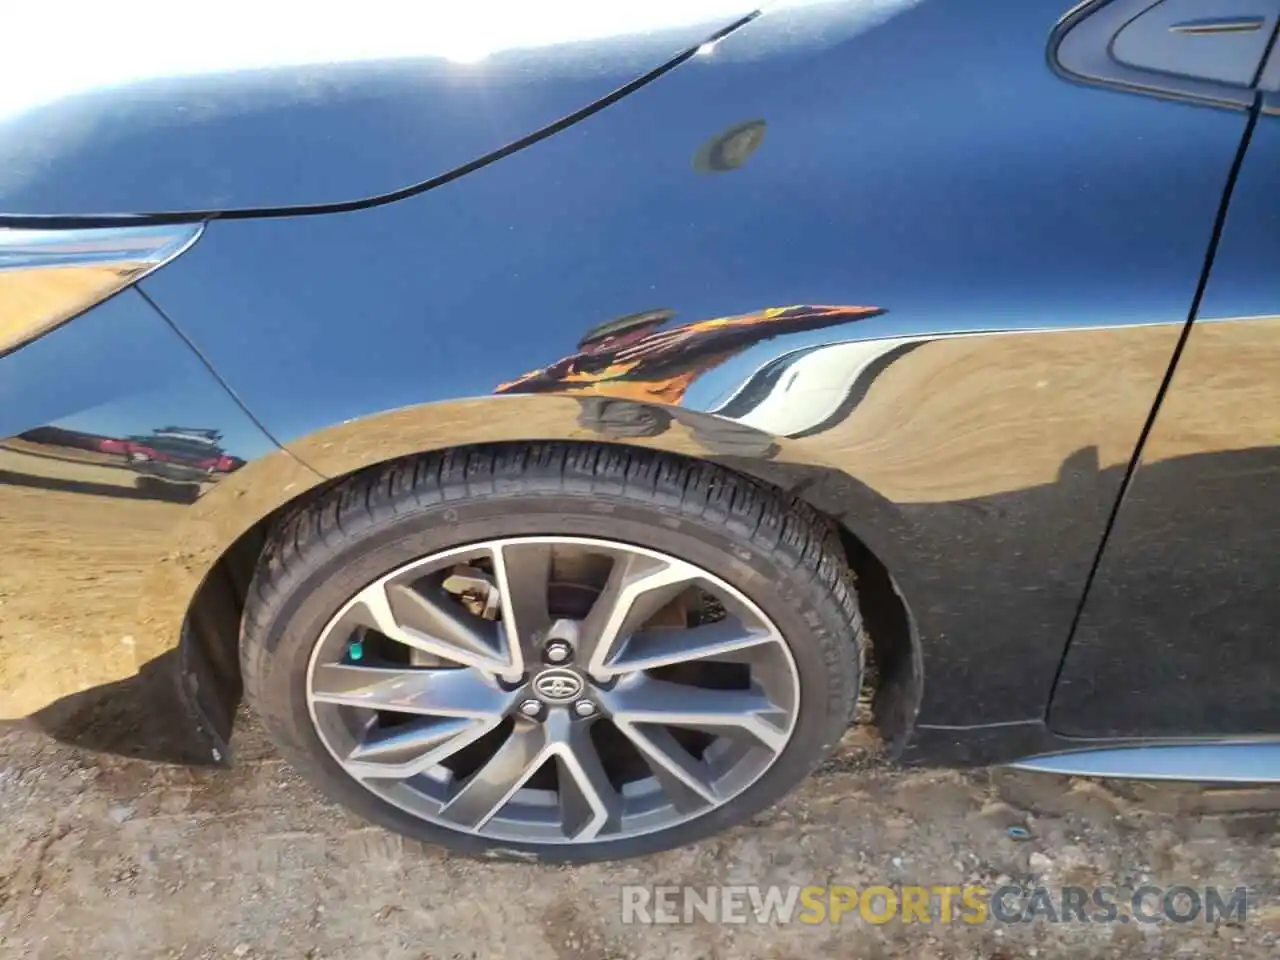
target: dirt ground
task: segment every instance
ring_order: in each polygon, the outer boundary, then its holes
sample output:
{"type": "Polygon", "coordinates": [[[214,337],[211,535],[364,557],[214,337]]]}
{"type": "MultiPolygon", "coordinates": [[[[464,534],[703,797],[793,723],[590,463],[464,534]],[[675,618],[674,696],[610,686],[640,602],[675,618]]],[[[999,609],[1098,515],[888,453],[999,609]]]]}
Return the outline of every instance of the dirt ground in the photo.
{"type": "Polygon", "coordinates": [[[250,719],[238,735],[239,763],[230,772],[176,767],[75,750],[26,727],[0,733],[0,806],[6,828],[0,838],[0,958],[488,958],[731,958],[890,957],[935,958],[1275,956],[1280,946],[1280,911],[1276,904],[1278,792],[1103,784],[1008,772],[901,772],[869,760],[856,742],[781,806],[719,839],[641,860],[572,868],[481,862],[453,857],[362,824],[320,798],[285,766],[250,719]],[[964,884],[1138,884],[1251,887],[1245,923],[1078,924],[869,924],[854,914],[837,926],[743,924],[651,926],[623,924],[620,887],[625,884],[964,884]]]}

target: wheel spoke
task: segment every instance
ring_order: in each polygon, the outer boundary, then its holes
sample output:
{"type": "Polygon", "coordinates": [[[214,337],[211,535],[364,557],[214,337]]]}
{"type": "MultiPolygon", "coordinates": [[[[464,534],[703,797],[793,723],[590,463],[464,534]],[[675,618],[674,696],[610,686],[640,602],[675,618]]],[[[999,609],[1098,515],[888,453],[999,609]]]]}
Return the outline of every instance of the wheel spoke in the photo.
{"type": "Polygon", "coordinates": [[[600,697],[610,711],[616,724],[652,724],[689,728],[727,736],[747,735],[774,753],[781,752],[789,735],[781,723],[785,723],[785,712],[757,690],[719,690],[660,681],[646,676],[635,676],[633,682],[621,682],[613,691],[601,691],[600,697]]]}
{"type": "Polygon", "coordinates": [[[552,621],[548,609],[548,592],[551,569],[551,547],[550,543],[506,543],[493,550],[496,582],[502,599],[503,625],[507,648],[517,667],[523,669],[525,662],[532,662],[539,642],[543,639],[552,621]]]}
{"type": "Polygon", "coordinates": [[[589,723],[575,722],[563,716],[556,716],[548,723],[549,751],[555,755],[558,765],[562,828],[566,836],[576,840],[589,840],[600,834],[616,831],[621,826],[622,798],[610,782],[597,749],[591,738],[589,723]]]}
{"type": "Polygon", "coordinates": [[[356,777],[363,778],[406,779],[422,773],[456,753],[494,728],[500,721],[496,718],[477,719],[456,717],[428,718],[386,730],[371,728],[343,761],[343,766],[356,777]]]}
{"type": "Polygon", "coordinates": [[[624,639],[605,666],[614,673],[634,672],[682,662],[720,656],[743,649],[779,640],[777,633],[762,627],[756,628],[748,627],[735,617],[728,617],[723,620],[692,628],[652,628],[634,633],[624,639]]]}
{"type": "Polygon", "coordinates": [[[504,654],[496,625],[471,615],[437,584],[426,586],[431,596],[405,584],[384,584],[380,582],[372,584],[357,595],[351,613],[352,621],[372,628],[395,641],[433,656],[493,673],[508,674],[513,669],[510,660],[504,654]]]}
{"type": "Polygon", "coordinates": [[[420,669],[368,667],[339,664],[316,665],[311,680],[311,696],[316,702],[431,716],[475,718],[480,719],[502,717],[516,695],[488,682],[477,672],[465,669],[420,669]]]}
{"type": "Polygon", "coordinates": [[[635,745],[667,797],[680,812],[687,813],[709,804],[714,805],[720,801],[711,773],[706,764],[684,749],[669,731],[659,726],[642,727],[614,717],[615,726],[635,745]]]}
{"type": "Polygon", "coordinates": [[[496,663],[506,666],[508,661],[502,654],[501,643],[496,624],[482,619],[469,612],[434,579],[414,588],[404,584],[390,584],[386,588],[389,605],[397,623],[418,635],[434,641],[435,653],[450,659],[479,666],[496,663]]]}
{"type": "Polygon", "coordinates": [[[501,811],[532,776],[549,761],[556,760],[559,772],[559,796],[562,831],[567,838],[584,840],[618,829],[621,823],[622,799],[609,780],[598,752],[590,738],[589,724],[573,720],[563,711],[555,711],[541,726],[519,725],[490,759],[463,784],[441,810],[441,817],[478,831],[501,811]]]}
{"type": "Polygon", "coordinates": [[[664,560],[641,554],[626,554],[616,557],[606,585],[597,598],[582,625],[579,658],[587,663],[589,672],[599,679],[608,679],[614,672],[606,663],[621,638],[639,628],[701,576],[696,568],[673,558],[664,560]]]}
{"type": "Polygon", "coordinates": [[[490,758],[462,784],[440,811],[441,817],[458,825],[478,830],[501,810],[515,793],[545,762],[546,737],[542,727],[518,722],[511,734],[490,758]]]}
{"type": "Polygon", "coordinates": [[[451,740],[459,734],[470,729],[477,722],[470,718],[458,717],[426,718],[386,729],[372,727],[349,754],[349,759],[392,764],[401,764],[416,759],[433,748],[451,740]]]}

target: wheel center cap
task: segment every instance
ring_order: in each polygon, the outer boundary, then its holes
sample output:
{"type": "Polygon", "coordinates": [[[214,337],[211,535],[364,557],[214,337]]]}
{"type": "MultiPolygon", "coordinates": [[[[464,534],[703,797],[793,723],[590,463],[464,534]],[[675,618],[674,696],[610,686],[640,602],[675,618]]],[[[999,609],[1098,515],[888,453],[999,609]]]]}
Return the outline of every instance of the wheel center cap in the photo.
{"type": "Polygon", "coordinates": [[[533,691],[544,701],[555,703],[564,703],[575,699],[581,695],[585,685],[582,677],[572,670],[561,668],[550,668],[542,671],[535,676],[532,682],[533,691]]]}

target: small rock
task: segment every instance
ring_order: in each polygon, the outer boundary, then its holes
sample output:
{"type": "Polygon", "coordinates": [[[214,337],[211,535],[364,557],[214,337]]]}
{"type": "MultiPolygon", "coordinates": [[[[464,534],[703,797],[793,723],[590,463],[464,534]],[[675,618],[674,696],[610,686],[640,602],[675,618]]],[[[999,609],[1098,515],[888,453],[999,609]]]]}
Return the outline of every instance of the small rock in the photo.
{"type": "Polygon", "coordinates": [[[244,957],[249,953],[251,948],[248,943],[240,943],[232,951],[234,956],[240,958],[244,957]]]}
{"type": "Polygon", "coordinates": [[[115,824],[121,824],[130,819],[135,815],[135,809],[131,806],[122,805],[118,806],[113,806],[108,809],[108,816],[115,824]]]}
{"type": "Polygon", "coordinates": [[[1031,869],[1037,873],[1046,873],[1051,871],[1054,865],[1053,860],[1046,855],[1038,851],[1034,851],[1029,855],[1028,862],[1031,869]]]}

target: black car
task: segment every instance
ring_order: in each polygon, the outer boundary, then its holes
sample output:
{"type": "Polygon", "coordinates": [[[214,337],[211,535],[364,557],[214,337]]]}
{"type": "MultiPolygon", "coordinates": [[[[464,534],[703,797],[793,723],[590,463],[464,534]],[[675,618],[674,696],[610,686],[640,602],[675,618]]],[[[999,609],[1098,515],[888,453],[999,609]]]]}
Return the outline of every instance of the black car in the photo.
{"type": "Polygon", "coordinates": [[[842,740],[864,691],[889,755],[901,764],[1006,765],[1076,774],[1232,782],[1280,781],[1280,604],[1274,555],[1280,529],[1280,53],[1273,51],[1280,0],[847,0],[791,0],[766,7],[712,0],[682,5],[618,3],[495,20],[488,4],[430,5],[344,39],[324,10],[274,36],[210,35],[207,52],[140,43],[0,98],[0,439],[0,717],[33,717],[57,736],[96,747],[144,753],[129,731],[103,740],[99,711],[128,700],[208,760],[226,762],[242,700],[258,714],[283,755],[330,795],[374,822],[472,854],[557,860],[631,856],[689,842],[742,822],[795,787],[842,740]],[[50,448],[49,436],[150,437],[177,430],[230,465],[188,505],[132,487],[122,458],[50,448]]]}

